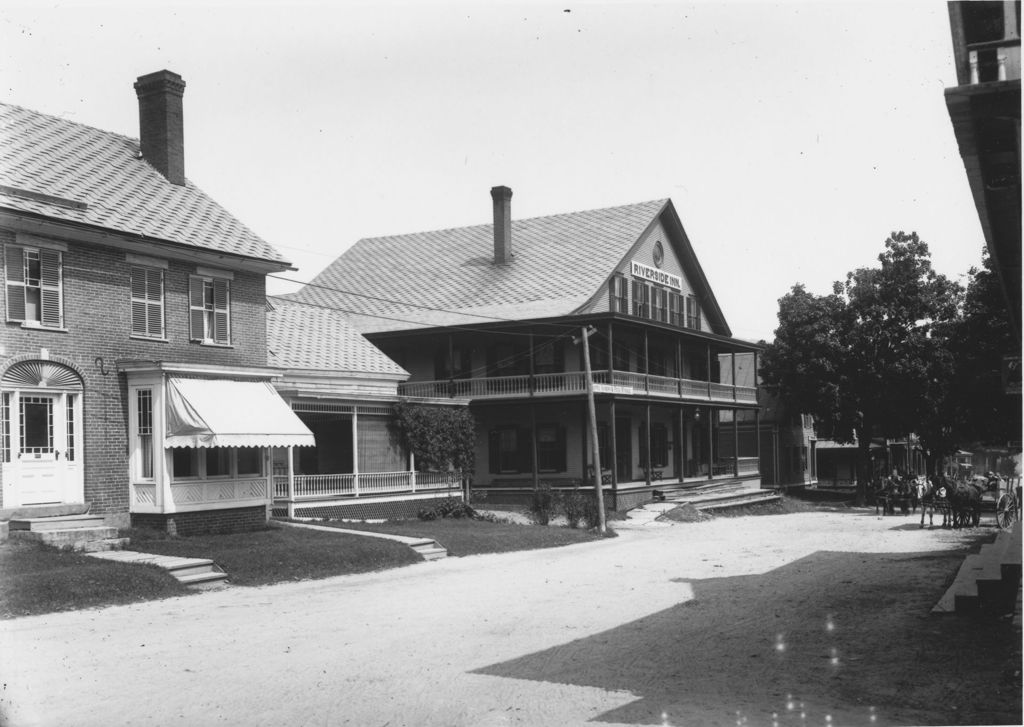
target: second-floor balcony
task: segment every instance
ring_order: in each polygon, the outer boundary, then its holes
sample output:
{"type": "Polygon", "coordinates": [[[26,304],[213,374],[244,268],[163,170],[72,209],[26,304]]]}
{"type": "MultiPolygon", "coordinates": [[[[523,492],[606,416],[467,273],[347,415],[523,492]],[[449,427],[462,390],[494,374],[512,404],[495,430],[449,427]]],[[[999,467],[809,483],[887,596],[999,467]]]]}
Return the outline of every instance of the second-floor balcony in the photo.
{"type": "MultiPolygon", "coordinates": [[[[417,398],[498,399],[539,397],[586,393],[586,374],[581,371],[560,373],[408,382],[399,385],[398,395],[417,398]]],[[[757,392],[755,388],[721,383],[616,370],[612,371],[602,370],[593,373],[594,391],[598,394],[653,397],[699,402],[709,402],[757,404],[757,392]]]]}

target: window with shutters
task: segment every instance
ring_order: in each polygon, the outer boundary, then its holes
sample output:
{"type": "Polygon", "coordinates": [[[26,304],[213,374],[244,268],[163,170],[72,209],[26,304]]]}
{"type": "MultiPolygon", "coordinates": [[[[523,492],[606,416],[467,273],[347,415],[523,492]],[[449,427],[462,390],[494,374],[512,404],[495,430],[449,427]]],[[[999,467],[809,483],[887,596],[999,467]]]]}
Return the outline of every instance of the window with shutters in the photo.
{"type": "Polygon", "coordinates": [[[652,300],[651,319],[661,322],[668,322],[668,291],[656,286],[652,288],[652,300]]]}
{"type": "Polygon", "coordinates": [[[637,317],[646,318],[650,318],[650,286],[643,282],[635,280],[632,283],[632,299],[633,307],[632,314],[637,317]]]}
{"type": "Polygon", "coordinates": [[[669,323],[674,326],[683,327],[683,323],[682,298],[680,294],[671,291],[668,293],[669,311],[669,323]]]}
{"type": "Polygon", "coordinates": [[[556,424],[542,424],[537,426],[537,455],[539,472],[547,473],[566,472],[566,447],[565,428],[556,424]]]}
{"type": "Polygon", "coordinates": [[[190,340],[211,344],[230,345],[230,280],[208,277],[190,276],[190,340]]]}
{"type": "Polygon", "coordinates": [[[132,336],[161,339],[165,338],[164,317],[164,270],[138,266],[131,266],[131,329],[132,336]]]}
{"type": "Polygon", "coordinates": [[[700,308],[696,297],[689,294],[686,298],[686,327],[697,330],[701,330],[700,308]]]}
{"type": "Polygon", "coordinates": [[[5,257],[7,320],[18,322],[30,327],[63,328],[62,253],[57,250],[17,246],[5,246],[5,257]]]}
{"type": "Polygon", "coordinates": [[[529,471],[529,467],[523,469],[524,453],[520,451],[520,443],[525,444],[528,440],[521,438],[519,430],[513,426],[503,426],[490,430],[489,435],[489,471],[494,474],[507,473],[518,473],[522,471],[529,471]]]}
{"type": "Polygon", "coordinates": [[[611,312],[620,313],[629,313],[629,306],[627,281],[622,275],[614,275],[609,282],[610,298],[610,308],[611,312]]]}

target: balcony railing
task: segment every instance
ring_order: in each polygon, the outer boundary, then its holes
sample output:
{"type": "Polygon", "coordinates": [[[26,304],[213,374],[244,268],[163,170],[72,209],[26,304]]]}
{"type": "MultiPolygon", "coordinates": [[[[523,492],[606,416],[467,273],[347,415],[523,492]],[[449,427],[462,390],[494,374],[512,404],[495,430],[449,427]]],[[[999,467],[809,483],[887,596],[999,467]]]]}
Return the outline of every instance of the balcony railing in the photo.
{"type": "Polygon", "coordinates": [[[460,488],[461,482],[458,472],[445,472],[429,473],[402,471],[398,472],[296,475],[289,494],[289,476],[278,474],[274,475],[274,500],[302,500],[340,498],[422,492],[460,488]]]}
{"type": "MultiPolygon", "coordinates": [[[[445,380],[409,382],[399,384],[398,393],[403,396],[422,398],[490,399],[533,397],[584,393],[586,389],[585,372],[576,371],[563,373],[445,380]]],[[[601,370],[593,373],[595,392],[712,402],[757,403],[757,388],[616,370],[601,370]]]]}

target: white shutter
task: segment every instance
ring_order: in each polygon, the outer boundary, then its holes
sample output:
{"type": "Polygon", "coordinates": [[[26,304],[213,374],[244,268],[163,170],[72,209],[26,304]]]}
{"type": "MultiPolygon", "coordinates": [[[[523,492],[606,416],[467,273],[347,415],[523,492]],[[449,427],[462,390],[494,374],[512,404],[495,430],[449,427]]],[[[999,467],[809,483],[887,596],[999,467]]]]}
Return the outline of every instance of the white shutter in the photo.
{"type": "Polygon", "coordinates": [[[19,247],[8,246],[4,248],[5,256],[6,282],[6,315],[8,321],[23,321],[25,317],[24,250],[19,247]]]}
{"type": "Polygon", "coordinates": [[[163,291],[163,271],[155,268],[131,267],[131,278],[132,335],[160,338],[164,338],[163,291]]]}
{"type": "Polygon", "coordinates": [[[201,341],[205,339],[204,279],[197,277],[190,277],[190,293],[189,297],[190,303],[190,339],[201,341]]]}
{"type": "Polygon", "coordinates": [[[41,326],[61,328],[63,324],[62,309],[62,275],[61,252],[43,248],[39,250],[40,262],[41,326]]]}
{"type": "Polygon", "coordinates": [[[214,325],[213,338],[216,343],[230,344],[230,304],[229,281],[221,279],[213,279],[214,297],[214,325]]]}

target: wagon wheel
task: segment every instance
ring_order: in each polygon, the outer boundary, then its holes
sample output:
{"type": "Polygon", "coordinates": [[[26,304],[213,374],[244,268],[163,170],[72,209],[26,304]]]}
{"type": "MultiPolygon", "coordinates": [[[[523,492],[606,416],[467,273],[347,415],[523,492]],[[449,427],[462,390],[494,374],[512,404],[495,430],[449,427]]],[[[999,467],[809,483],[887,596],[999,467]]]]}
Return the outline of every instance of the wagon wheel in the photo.
{"type": "Polygon", "coordinates": [[[996,509],[996,521],[999,528],[1003,529],[1007,529],[1011,527],[1016,518],[1016,504],[1014,496],[1008,493],[1002,495],[998,501],[996,509]]]}

